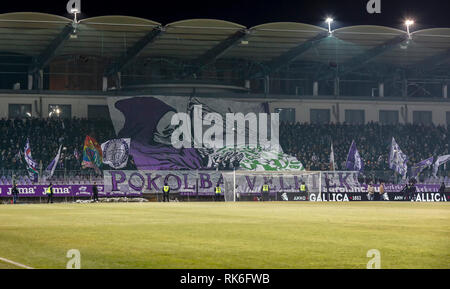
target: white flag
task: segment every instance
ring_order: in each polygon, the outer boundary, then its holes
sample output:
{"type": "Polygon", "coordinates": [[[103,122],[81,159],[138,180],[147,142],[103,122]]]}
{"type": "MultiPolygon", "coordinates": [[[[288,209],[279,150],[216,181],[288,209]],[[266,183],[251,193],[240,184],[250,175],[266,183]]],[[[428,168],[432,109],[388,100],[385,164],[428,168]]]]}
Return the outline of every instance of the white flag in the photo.
{"type": "Polygon", "coordinates": [[[116,139],[110,140],[102,144],[101,146],[103,154],[103,163],[108,165],[115,169],[119,169],[123,168],[127,165],[130,151],[130,147],[131,139],[127,138],[128,139],[116,139]]]}
{"type": "Polygon", "coordinates": [[[391,150],[389,156],[389,168],[390,168],[397,172],[404,177],[406,177],[407,171],[407,162],[408,158],[401,150],[399,146],[396,142],[394,138],[392,138],[391,150]]]}
{"type": "Polygon", "coordinates": [[[331,170],[334,171],[336,170],[336,167],[334,154],[333,143],[331,143],[331,149],[330,158],[330,162],[331,170]]]}
{"type": "Polygon", "coordinates": [[[450,160],[450,155],[442,155],[444,156],[439,156],[436,161],[433,167],[433,174],[436,178],[438,170],[438,169],[440,165],[444,164],[450,160]]]}

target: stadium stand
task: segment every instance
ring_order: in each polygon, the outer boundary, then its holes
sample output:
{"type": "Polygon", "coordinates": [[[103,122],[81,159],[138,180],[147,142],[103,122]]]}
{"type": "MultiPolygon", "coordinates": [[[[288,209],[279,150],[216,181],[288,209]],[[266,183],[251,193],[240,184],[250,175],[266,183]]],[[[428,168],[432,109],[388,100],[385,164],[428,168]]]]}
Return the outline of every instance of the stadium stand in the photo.
{"type": "MultiPolygon", "coordinates": [[[[409,157],[408,167],[424,159],[431,157],[449,153],[450,134],[449,129],[441,126],[405,125],[383,125],[376,123],[369,123],[365,125],[333,124],[316,124],[282,123],[280,129],[280,139],[284,152],[297,157],[303,164],[307,170],[329,170],[330,144],[333,140],[337,169],[345,170],[345,162],[351,142],[355,140],[365,164],[366,175],[383,178],[383,174],[392,175],[388,166],[388,157],[391,138],[395,137],[402,148],[409,157]]],[[[101,176],[96,175],[92,170],[81,170],[81,160],[77,158],[76,150],[81,157],[84,135],[93,135],[101,143],[116,136],[111,122],[103,120],[91,120],[75,118],[71,119],[58,119],[54,118],[42,119],[0,119],[0,129],[1,133],[0,142],[2,176],[0,180],[1,184],[12,184],[12,174],[16,174],[17,182],[27,184],[31,182],[28,177],[22,151],[28,137],[32,148],[33,158],[42,164],[44,170],[54,157],[60,144],[64,145],[61,159],[54,176],[54,181],[63,183],[69,178],[71,183],[83,183],[95,179],[101,182],[101,176]]],[[[440,180],[449,182],[450,168],[439,170],[440,180]]],[[[422,172],[423,177],[431,177],[431,167],[422,172]]],[[[224,170],[230,169],[238,165],[226,164],[219,169],[224,170]]],[[[134,168],[132,156],[128,168],[134,168]]]]}

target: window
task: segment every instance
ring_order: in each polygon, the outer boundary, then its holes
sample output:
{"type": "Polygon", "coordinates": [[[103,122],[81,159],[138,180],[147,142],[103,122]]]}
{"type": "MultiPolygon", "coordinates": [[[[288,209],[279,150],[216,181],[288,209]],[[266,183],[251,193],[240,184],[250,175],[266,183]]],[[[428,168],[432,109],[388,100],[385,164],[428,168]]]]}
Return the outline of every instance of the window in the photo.
{"type": "Polygon", "coordinates": [[[413,124],[417,124],[430,125],[432,124],[432,112],[430,111],[414,111],[413,114],[413,124]]]}
{"type": "Polygon", "coordinates": [[[310,123],[319,124],[325,124],[330,123],[330,110],[328,109],[311,109],[310,112],[310,123]]]}
{"type": "Polygon", "coordinates": [[[295,109],[293,108],[276,108],[275,111],[275,113],[279,113],[280,117],[280,122],[295,123],[295,109]]]}
{"type": "Polygon", "coordinates": [[[31,117],[32,115],[32,105],[30,104],[9,104],[9,118],[24,118],[31,117]]]}
{"type": "Polygon", "coordinates": [[[88,119],[95,119],[110,120],[110,116],[109,109],[107,105],[88,105],[88,119]]]}
{"type": "Polygon", "coordinates": [[[365,122],[365,111],[363,110],[345,110],[345,122],[351,124],[364,124],[365,122]]]}
{"type": "Polygon", "coordinates": [[[53,104],[49,104],[48,115],[48,117],[64,118],[68,118],[70,119],[72,117],[71,112],[71,105],[65,105],[53,104]]]}
{"type": "Polygon", "coordinates": [[[379,122],[382,124],[388,124],[395,125],[399,123],[399,112],[394,110],[380,110],[379,113],[379,122]]]}

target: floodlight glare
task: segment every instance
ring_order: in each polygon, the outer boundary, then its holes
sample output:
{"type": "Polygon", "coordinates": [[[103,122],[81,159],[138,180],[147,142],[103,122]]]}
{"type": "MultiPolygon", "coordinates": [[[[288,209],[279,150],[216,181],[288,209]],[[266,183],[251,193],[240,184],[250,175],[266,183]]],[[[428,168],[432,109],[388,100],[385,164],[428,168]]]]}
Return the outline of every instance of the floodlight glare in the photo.
{"type": "Polygon", "coordinates": [[[328,31],[330,35],[332,34],[331,25],[332,22],[334,21],[333,18],[329,17],[327,17],[325,21],[328,25],[328,31]]]}
{"type": "Polygon", "coordinates": [[[71,10],[70,10],[72,14],[80,13],[78,12],[80,11],[76,8],[71,8],[71,10]]]}
{"type": "Polygon", "coordinates": [[[406,27],[409,40],[410,38],[411,40],[410,26],[414,24],[414,20],[410,19],[406,19],[405,22],[406,27]]]}
{"type": "Polygon", "coordinates": [[[414,24],[414,20],[408,19],[406,21],[405,19],[405,24],[406,26],[410,26],[414,24]]]}

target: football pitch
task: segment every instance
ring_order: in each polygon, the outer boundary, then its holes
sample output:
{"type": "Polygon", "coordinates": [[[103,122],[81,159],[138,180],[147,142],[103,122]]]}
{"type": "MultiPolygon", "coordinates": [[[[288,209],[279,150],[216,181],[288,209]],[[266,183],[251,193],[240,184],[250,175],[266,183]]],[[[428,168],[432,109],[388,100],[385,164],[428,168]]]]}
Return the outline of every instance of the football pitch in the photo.
{"type": "MultiPolygon", "coordinates": [[[[370,259],[366,255],[369,250],[376,249],[381,253],[381,268],[450,268],[450,205],[446,203],[355,202],[339,203],[286,202],[192,203],[123,203],[0,205],[0,257],[35,268],[66,268],[67,252],[71,249],[78,249],[81,255],[81,268],[155,268],[206,269],[327,268],[346,268],[365,269],[370,259]]],[[[18,268],[0,260],[0,269],[18,268]]]]}

